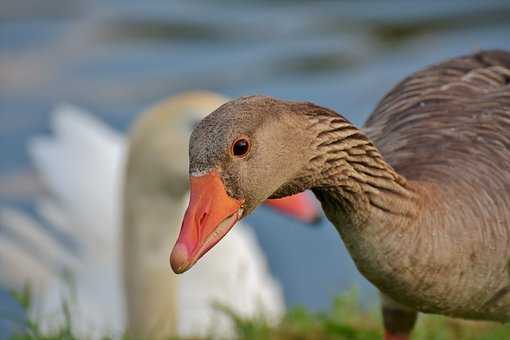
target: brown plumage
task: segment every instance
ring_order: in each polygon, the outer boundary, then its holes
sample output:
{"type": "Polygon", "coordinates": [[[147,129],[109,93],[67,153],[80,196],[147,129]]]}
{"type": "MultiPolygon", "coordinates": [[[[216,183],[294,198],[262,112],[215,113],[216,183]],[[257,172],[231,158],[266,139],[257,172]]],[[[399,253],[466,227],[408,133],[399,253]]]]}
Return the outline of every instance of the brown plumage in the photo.
{"type": "Polygon", "coordinates": [[[214,169],[219,172],[228,195],[242,202],[244,216],[269,196],[280,197],[311,188],[321,202],[325,213],[336,227],[361,273],[383,292],[383,314],[388,337],[398,335],[407,336],[413,326],[417,311],[443,314],[463,318],[503,321],[510,319],[510,53],[502,51],[484,51],[429,67],[405,79],[384,97],[361,130],[333,111],[310,103],[287,102],[260,96],[240,98],[224,105],[204,119],[193,132],[190,147],[190,175],[201,175],[214,169]],[[253,146],[247,156],[238,159],[227,151],[239,135],[248,136],[253,146]]]}

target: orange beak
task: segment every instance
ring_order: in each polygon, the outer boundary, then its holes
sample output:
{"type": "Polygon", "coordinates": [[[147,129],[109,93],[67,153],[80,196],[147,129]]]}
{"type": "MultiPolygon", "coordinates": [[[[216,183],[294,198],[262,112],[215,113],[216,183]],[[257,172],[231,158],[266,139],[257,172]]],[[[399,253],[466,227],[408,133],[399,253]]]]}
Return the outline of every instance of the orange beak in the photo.
{"type": "Polygon", "coordinates": [[[170,256],[170,263],[172,268],[175,273],[181,273],[189,269],[195,262],[224,237],[231,228],[232,228],[242,215],[242,202],[229,196],[226,191],[223,183],[217,171],[213,171],[201,176],[190,176],[190,201],[184,217],[179,236],[173,249],[170,256]]]}
{"type": "MultiPolygon", "coordinates": [[[[223,238],[241,217],[243,213],[243,201],[233,198],[228,195],[218,172],[214,170],[202,176],[190,176],[190,201],[186,211],[178,238],[170,256],[170,263],[174,273],[181,273],[189,269],[210,249],[223,238]]],[[[266,201],[267,204],[285,214],[293,216],[300,220],[308,223],[315,222],[320,218],[319,210],[308,193],[302,193],[280,199],[271,199],[266,201]]]]}

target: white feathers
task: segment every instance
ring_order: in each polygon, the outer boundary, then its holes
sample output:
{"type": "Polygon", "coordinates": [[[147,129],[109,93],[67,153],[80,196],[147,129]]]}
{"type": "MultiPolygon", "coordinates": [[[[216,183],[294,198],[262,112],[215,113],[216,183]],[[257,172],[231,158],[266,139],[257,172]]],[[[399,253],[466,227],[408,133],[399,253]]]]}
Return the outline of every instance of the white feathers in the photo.
{"type": "Polygon", "coordinates": [[[112,242],[118,242],[119,224],[120,187],[122,180],[122,168],[124,164],[125,146],[123,138],[117,133],[88,113],[75,107],[67,105],[59,106],[53,115],[52,129],[55,135],[35,138],[29,143],[29,152],[39,173],[56,200],[69,219],[66,223],[72,223],[73,233],[78,234],[82,240],[87,240],[87,244],[96,247],[111,247],[112,242]]]}

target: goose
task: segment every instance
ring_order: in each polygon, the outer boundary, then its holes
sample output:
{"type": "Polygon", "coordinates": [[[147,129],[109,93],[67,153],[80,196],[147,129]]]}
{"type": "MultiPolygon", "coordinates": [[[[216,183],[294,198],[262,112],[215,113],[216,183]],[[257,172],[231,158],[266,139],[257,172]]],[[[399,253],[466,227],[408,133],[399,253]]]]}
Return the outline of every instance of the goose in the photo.
{"type": "MultiPolygon", "coordinates": [[[[7,254],[20,254],[30,266],[44,272],[40,274],[15,266],[17,256],[11,256],[12,263],[4,267],[18,271],[17,287],[26,281],[44,283],[44,290],[38,290],[38,314],[41,319],[51,316],[44,328],[50,329],[59,325],[63,316],[58,313],[63,299],[70,299],[74,330],[82,337],[101,338],[109,334],[119,338],[126,327],[129,334],[140,337],[165,338],[172,336],[194,336],[233,337],[234,328],[230,318],[220,313],[211,305],[215,302],[228,307],[245,317],[254,317],[263,314],[276,321],[285,309],[280,285],[270,274],[264,255],[252,230],[245,224],[195,270],[181,279],[169,274],[166,260],[168,247],[177,235],[181,218],[187,203],[187,141],[194,123],[226,101],[224,97],[205,91],[195,91],[174,96],[153,106],[141,114],[127,137],[122,136],[86,111],[67,105],[59,108],[53,116],[54,135],[35,138],[29,147],[35,165],[50,194],[39,201],[40,217],[63,234],[70,236],[79,242],[78,253],[74,254],[57,241],[40,231],[45,229],[20,212],[2,209],[2,225],[12,226],[12,232],[42,249],[39,253],[51,253],[50,265],[43,266],[38,256],[29,256],[13,242],[2,242],[11,246],[7,254]],[[58,277],[59,269],[66,268],[74,279],[72,293],[58,277]],[[223,264],[227,264],[232,269],[218,275],[223,264]]],[[[319,213],[308,196],[299,195],[289,199],[268,201],[268,205],[306,222],[313,222],[319,213]]]]}
{"type": "Polygon", "coordinates": [[[361,129],[333,110],[308,102],[285,101],[265,96],[242,97],[224,104],[200,122],[191,134],[189,171],[191,187],[191,199],[170,258],[171,267],[177,274],[186,271],[241,219],[267,198],[285,197],[310,188],[319,200],[326,215],[336,228],[358,269],[382,293],[382,311],[385,339],[409,339],[418,312],[440,314],[458,318],[504,322],[510,319],[510,53],[502,50],[488,50],[451,59],[426,68],[402,80],[382,99],[361,129]],[[198,235],[191,233],[196,227],[198,235]]]}

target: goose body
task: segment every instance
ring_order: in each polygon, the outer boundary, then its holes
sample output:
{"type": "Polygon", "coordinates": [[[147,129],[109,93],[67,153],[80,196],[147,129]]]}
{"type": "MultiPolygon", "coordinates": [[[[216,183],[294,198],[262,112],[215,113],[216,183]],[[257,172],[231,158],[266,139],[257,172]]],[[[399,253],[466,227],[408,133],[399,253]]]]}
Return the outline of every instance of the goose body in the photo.
{"type": "Polygon", "coordinates": [[[508,321],[510,317],[510,220],[510,132],[510,52],[493,51],[457,58],[426,69],[401,82],[382,100],[366,123],[367,135],[377,146],[382,156],[398,174],[404,177],[410,186],[416,186],[419,194],[420,217],[411,223],[414,230],[404,233],[398,242],[414,244],[407,252],[394,251],[392,261],[397,268],[410,270],[402,278],[392,270],[393,275],[384,275],[388,280],[383,289],[406,303],[408,299],[422,311],[469,318],[508,321]],[[412,286],[396,288],[400,281],[413,282],[412,286]],[[421,239],[428,240],[420,245],[412,241],[421,239]]]}
{"type": "MultiPolygon", "coordinates": [[[[382,292],[386,338],[407,338],[414,324],[417,311],[470,319],[510,321],[510,53],[503,51],[483,51],[476,54],[455,58],[420,71],[402,81],[382,99],[362,129],[357,128],[336,112],[311,103],[289,102],[261,96],[243,97],[224,105],[204,119],[194,130],[190,144],[190,173],[192,180],[206,182],[219,175],[226,194],[217,197],[233,203],[230,209],[222,208],[223,216],[236,211],[242,218],[267,197],[281,197],[311,188],[321,202],[326,215],[338,230],[360,272],[382,292]],[[251,143],[251,149],[241,157],[227,151],[241,137],[251,143]],[[203,146],[209,142],[206,152],[203,146]]],[[[182,255],[179,239],[173,253],[177,271],[187,270],[193,263],[193,253],[182,255]]],[[[202,228],[201,222],[195,222],[186,216],[182,228],[202,228]]],[[[191,202],[188,210],[201,212],[204,208],[191,202]]]]}
{"type": "Polygon", "coordinates": [[[143,114],[127,139],[87,112],[71,106],[62,106],[53,115],[54,136],[37,138],[30,143],[31,156],[50,194],[38,201],[40,217],[79,244],[75,253],[44,232],[43,228],[22,213],[3,209],[1,223],[19,234],[19,239],[27,239],[43,253],[51,255],[46,262],[4,237],[0,237],[0,243],[11,246],[0,250],[10,256],[2,256],[2,261],[13,261],[1,267],[14,272],[9,285],[19,288],[27,282],[45,284],[37,292],[36,314],[50,329],[62,322],[61,303],[66,299],[70,304],[75,331],[83,337],[99,338],[109,334],[119,338],[128,326],[130,333],[158,338],[174,335],[232,337],[234,329],[231,319],[213,307],[214,302],[226,306],[247,318],[265,314],[276,321],[285,308],[281,289],[270,273],[256,237],[248,225],[242,225],[195,270],[179,279],[168,270],[168,245],[176,237],[187,200],[186,155],[178,152],[187,148],[187,139],[194,122],[227,100],[220,96],[205,92],[196,92],[174,97],[155,106],[143,114]],[[124,175],[126,166],[136,167],[140,164],[150,172],[158,166],[150,158],[164,161],[164,177],[145,172],[149,177],[139,177],[140,173],[124,175]],[[125,215],[135,219],[121,221],[122,196],[133,195],[124,199],[126,203],[125,215]],[[64,268],[70,274],[72,287],[58,276],[64,268]],[[160,180],[166,184],[155,188],[161,191],[147,193],[153,181],[160,180]],[[17,265],[20,259],[26,259],[26,272],[17,265]],[[149,251],[141,251],[147,239],[151,240],[149,251]],[[138,150],[144,154],[141,160],[134,153],[138,150]],[[124,180],[126,188],[123,195],[124,180]]]}

